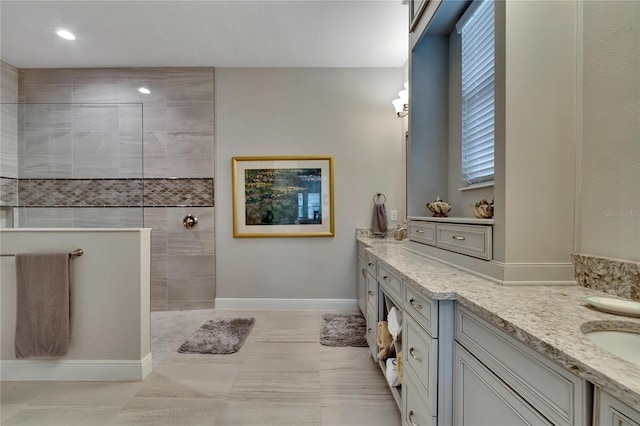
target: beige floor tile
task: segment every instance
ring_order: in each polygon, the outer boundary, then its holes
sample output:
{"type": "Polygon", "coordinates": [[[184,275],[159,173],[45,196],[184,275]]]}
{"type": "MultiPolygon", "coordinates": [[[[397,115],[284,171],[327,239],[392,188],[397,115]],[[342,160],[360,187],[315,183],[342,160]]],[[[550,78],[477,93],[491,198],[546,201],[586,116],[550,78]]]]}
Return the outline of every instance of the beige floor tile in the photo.
{"type": "Polygon", "coordinates": [[[28,407],[11,416],[5,423],[3,420],[3,426],[101,426],[106,424],[113,415],[117,412],[117,408],[104,408],[100,409],[92,408],[64,407],[49,407],[45,408],[37,407],[28,407]]]}
{"type": "Polygon", "coordinates": [[[290,402],[279,402],[259,400],[242,401],[232,400],[228,400],[223,410],[215,424],[217,426],[255,426],[270,425],[293,426],[319,426],[321,422],[320,404],[300,401],[290,402]]]}
{"type": "Polygon", "coordinates": [[[216,420],[224,406],[224,399],[202,398],[191,399],[187,398],[134,398],[111,419],[108,425],[124,425],[187,426],[214,425],[216,420]]]}
{"type": "Polygon", "coordinates": [[[109,406],[120,407],[124,405],[143,388],[145,382],[58,382],[50,391],[32,401],[29,406],[56,406],[95,407],[104,407],[109,406]]]}
{"type": "Polygon", "coordinates": [[[106,382],[2,382],[1,398],[3,410],[2,425],[77,425],[88,426],[105,424],[196,425],[317,425],[334,426],[398,424],[401,417],[379,367],[371,358],[367,348],[338,348],[322,346],[318,342],[322,312],[290,312],[194,310],[190,311],[152,312],[152,350],[154,358],[154,372],[143,381],[130,383],[106,382]],[[215,317],[255,317],[256,324],[238,353],[227,355],[181,354],[176,351],[179,345],[205,321],[215,317]]]}
{"type": "Polygon", "coordinates": [[[303,372],[311,372],[318,373],[320,366],[320,361],[317,356],[301,356],[297,354],[288,353],[280,354],[267,353],[261,354],[257,353],[253,353],[247,356],[243,364],[242,370],[246,372],[261,371],[303,372]]]}
{"type": "Polygon", "coordinates": [[[0,424],[3,424],[10,417],[15,414],[20,410],[28,406],[25,404],[0,404],[0,424]]]}
{"type": "Polygon", "coordinates": [[[318,372],[294,372],[272,371],[242,371],[235,381],[228,397],[235,399],[255,399],[289,401],[294,400],[305,400],[318,402],[320,395],[319,376],[318,372]]]}
{"type": "Polygon", "coordinates": [[[3,404],[28,404],[41,395],[45,394],[48,390],[54,386],[57,382],[38,382],[34,381],[24,382],[14,382],[4,381],[0,383],[0,402],[3,404]]]}
{"type": "Polygon", "coordinates": [[[249,357],[256,355],[295,355],[307,359],[321,359],[322,346],[318,343],[308,342],[273,342],[255,341],[248,345],[246,350],[249,357]]]}
{"type": "Polygon", "coordinates": [[[148,382],[144,386],[136,396],[143,397],[182,397],[191,398],[214,397],[223,397],[227,395],[240,371],[241,362],[223,362],[219,361],[208,363],[174,363],[166,362],[158,365],[154,377],[148,382]]]}
{"type": "Polygon", "coordinates": [[[322,426],[401,426],[401,414],[395,403],[393,406],[385,407],[380,407],[336,406],[332,405],[328,406],[322,406],[321,411],[321,418],[322,426]]]}

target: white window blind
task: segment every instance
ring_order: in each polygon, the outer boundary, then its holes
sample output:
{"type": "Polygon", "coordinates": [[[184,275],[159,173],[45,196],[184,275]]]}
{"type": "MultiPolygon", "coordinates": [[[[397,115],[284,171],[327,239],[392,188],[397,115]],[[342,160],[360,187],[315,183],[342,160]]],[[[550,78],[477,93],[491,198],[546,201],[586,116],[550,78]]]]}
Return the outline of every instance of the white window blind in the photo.
{"type": "Polygon", "coordinates": [[[484,0],[473,9],[464,15],[457,26],[461,34],[462,54],[462,169],[463,179],[470,184],[490,181],[494,179],[494,43],[494,0],[484,0]]]}

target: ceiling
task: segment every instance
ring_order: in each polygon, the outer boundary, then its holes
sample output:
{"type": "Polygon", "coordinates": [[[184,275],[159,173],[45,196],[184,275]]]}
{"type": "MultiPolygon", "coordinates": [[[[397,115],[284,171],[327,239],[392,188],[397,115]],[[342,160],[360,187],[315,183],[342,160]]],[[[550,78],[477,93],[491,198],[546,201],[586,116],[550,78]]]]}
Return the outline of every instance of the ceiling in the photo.
{"type": "Polygon", "coordinates": [[[126,1],[107,0],[59,1],[1,0],[0,5],[0,59],[18,68],[135,67],[176,66],[251,67],[403,67],[408,55],[408,8],[398,0],[301,0],[275,1],[218,0],[126,1]],[[71,43],[56,36],[55,31],[62,27],[74,33],[77,39],[71,43]]]}

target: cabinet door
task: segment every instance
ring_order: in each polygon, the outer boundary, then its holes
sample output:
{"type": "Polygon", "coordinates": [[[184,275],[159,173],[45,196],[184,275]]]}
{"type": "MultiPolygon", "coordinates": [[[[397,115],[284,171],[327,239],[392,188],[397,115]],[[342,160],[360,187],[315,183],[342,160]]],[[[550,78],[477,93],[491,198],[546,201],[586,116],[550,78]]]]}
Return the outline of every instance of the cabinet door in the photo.
{"type": "Polygon", "coordinates": [[[594,426],[640,426],[640,412],[619,401],[603,391],[600,388],[596,388],[594,400],[594,426]]]}
{"type": "Polygon", "coordinates": [[[362,257],[358,257],[357,270],[357,300],[358,306],[363,315],[367,315],[367,308],[366,304],[367,296],[367,285],[366,281],[367,271],[366,260],[362,257]]]}
{"type": "Polygon", "coordinates": [[[454,382],[453,386],[454,420],[454,425],[491,426],[544,425],[552,425],[547,420],[524,401],[496,376],[460,345],[455,342],[454,347],[454,382]]]}
{"type": "Polygon", "coordinates": [[[378,356],[377,335],[377,329],[378,315],[377,308],[375,309],[371,304],[367,304],[366,319],[367,324],[366,337],[373,360],[377,362],[378,361],[377,354],[378,356]]]}

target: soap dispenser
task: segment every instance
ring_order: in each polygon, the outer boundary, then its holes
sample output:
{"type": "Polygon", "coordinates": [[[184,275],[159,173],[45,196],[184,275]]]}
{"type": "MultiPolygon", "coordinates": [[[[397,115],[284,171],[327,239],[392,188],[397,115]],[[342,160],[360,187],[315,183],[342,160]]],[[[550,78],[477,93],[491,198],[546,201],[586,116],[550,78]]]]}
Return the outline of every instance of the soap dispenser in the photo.
{"type": "Polygon", "coordinates": [[[395,229],[393,234],[395,239],[399,241],[401,241],[407,237],[407,230],[406,226],[402,228],[400,224],[398,224],[396,229],[395,229]]]}

